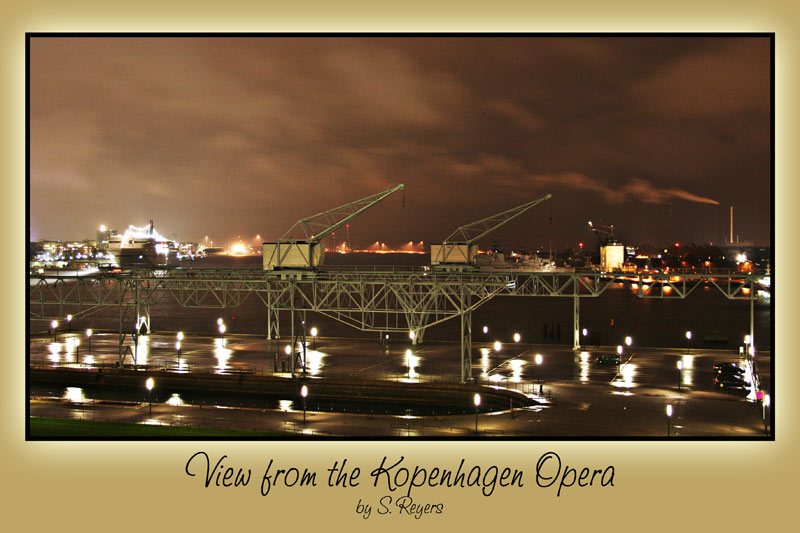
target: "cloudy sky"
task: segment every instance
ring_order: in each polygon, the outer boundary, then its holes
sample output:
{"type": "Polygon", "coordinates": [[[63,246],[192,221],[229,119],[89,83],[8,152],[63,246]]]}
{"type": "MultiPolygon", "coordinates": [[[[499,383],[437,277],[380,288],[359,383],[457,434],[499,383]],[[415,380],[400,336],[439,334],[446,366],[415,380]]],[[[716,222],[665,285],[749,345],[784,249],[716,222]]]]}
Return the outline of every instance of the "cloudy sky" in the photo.
{"type": "Polygon", "coordinates": [[[276,239],[298,219],[405,183],[405,197],[397,193],[350,224],[354,244],[441,240],[459,226],[550,193],[554,196],[493,235],[503,247],[596,244],[586,221],[614,224],[618,236],[628,243],[716,242],[729,231],[729,207],[734,205],[734,231],[742,241],[770,242],[770,42],[765,38],[31,38],[30,47],[30,238],[89,239],[101,223],[120,230],[154,220],[158,232],[179,240],[200,240],[207,235],[220,245],[241,238],[276,239]]]}

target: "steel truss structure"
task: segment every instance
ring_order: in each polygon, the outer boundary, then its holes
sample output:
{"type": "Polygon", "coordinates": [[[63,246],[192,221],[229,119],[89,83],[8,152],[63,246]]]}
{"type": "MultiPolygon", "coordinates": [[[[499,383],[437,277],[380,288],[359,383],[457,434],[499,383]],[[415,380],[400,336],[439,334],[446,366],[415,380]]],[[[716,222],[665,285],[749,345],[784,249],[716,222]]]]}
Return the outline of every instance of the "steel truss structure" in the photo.
{"type": "Polygon", "coordinates": [[[473,311],[496,296],[573,297],[573,348],[579,349],[579,311],[581,298],[601,296],[612,284],[624,283],[638,298],[663,298],[684,299],[701,286],[715,287],[729,300],[750,300],[750,325],[751,351],[755,343],[753,327],[753,305],[758,275],[753,273],[727,273],[633,274],[596,272],[534,272],[514,271],[440,272],[423,267],[385,270],[369,269],[286,270],[270,272],[258,270],[137,270],[115,275],[102,274],[58,277],[32,274],[29,281],[29,320],[62,319],[66,305],[74,317],[87,316],[110,306],[119,307],[119,350],[121,363],[125,355],[125,340],[129,335],[134,338],[143,331],[150,332],[150,307],[170,298],[185,308],[220,308],[239,307],[252,293],[266,306],[268,339],[280,338],[280,312],[290,315],[289,333],[296,355],[292,357],[291,372],[295,373],[295,361],[300,355],[305,369],[305,329],[297,325],[309,311],[321,314],[363,331],[413,333],[413,344],[421,344],[426,329],[456,317],[461,321],[461,355],[462,381],[471,381],[471,317],[473,311]]]}

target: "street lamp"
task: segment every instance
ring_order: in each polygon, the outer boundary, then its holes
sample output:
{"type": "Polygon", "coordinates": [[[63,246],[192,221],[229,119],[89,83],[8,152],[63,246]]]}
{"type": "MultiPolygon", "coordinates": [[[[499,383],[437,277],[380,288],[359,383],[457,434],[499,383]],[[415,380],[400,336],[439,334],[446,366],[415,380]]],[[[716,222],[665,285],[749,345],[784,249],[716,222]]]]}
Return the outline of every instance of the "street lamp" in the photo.
{"type": "Polygon", "coordinates": [[[308,394],[308,390],[306,385],[302,385],[301,390],[301,395],[303,399],[303,423],[305,426],[306,420],[306,398],[308,394]]]}
{"type": "Polygon", "coordinates": [[[621,357],[623,353],[623,349],[622,345],[618,345],[617,348],[617,354],[621,357]]]}
{"type": "Polygon", "coordinates": [[[686,331],[685,335],[687,340],[687,354],[690,353],[690,341],[692,337],[692,332],[690,331],[686,331]]]}
{"type": "Polygon", "coordinates": [[[72,318],[73,318],[71,314],[67,314],[66,317],[67,323],[68,321],[68,333],[71,332],[71,322],[72,318]]]}
{"type": "Polygon", "coordinates": [[[584,339],[584,346],[585,348],[588,344],[588,330],[587,328],[583,328],[582,331],[582,335],[584,339]]]}
{"type": "Polygon", "coordinates": [[[484,334],[488,334],[488,326],[483,326],[483,332],[484,334]]]}
{"type": "Polygon", "coordinates": [[[481,398],[479,393],[475,393],[473,398],[475,407],[475,432],[478,433],[478,409],[481,402],[481,398]]]}
{"type": "Polygon", "coordinates": [[[671,404],[666,405],[667,425],[667,435],[669,438],[670,434],[670,422],[673,412],[673,408],[671,404]]]}
{"type": "Polygon", "coordinates": [[[219,327],[220,337],[223,338],[226,330],[226,327],[224,323],[222,324],[220,324],[219,327]]]}
{"type": "Polygon", "coordinates": [[[182,331],[179,331],[177,334],[177,339],[178,341],[182,341],[184,339],[184,335],[182,331]]]}
{"type": "Polygon", "coordinates": [[[223,320],[220,316],[220,318],[218,318],[217,322],[218,326],[223,324],[223,320]]]}
{"type": "Polygon", "coordinates": [[[312,327],[310,333],[311,331],[312,341],[312,349],[316,351],[316,339],[318,332],[317,328],[316,327],[312,327]]]}
{"type": "Polygon", "coordinates": [[[55,342],[57,338],[57,333],[58,321],[54,320],[52,321],[51,322],[51,328],[53,331],[53,341],[55,342]]]}
{"type": "Polygon", "coordinates": [[[541,354],[536,354],[535,357],[535,362],[537,366],[537,381],[540,385],[540,394],[541,392],[540,369],[540,368],[543,361],[543,358],[541,354]]]}
{"type": "Polygon", "coordinates": [[[513,337],[513,339],[515,343],[519,343],[521,339],[521,337],[519,333],[515,333],[513,337]]]}
{"type": "Polygon", "coordinates": [[[632,342],[632,337],[628,336],[626,336],[625,340],[625,344],[629,347],[631,346],[632,342]]]}
{"type": "Polygon", "coordinates": [[[88,345],[88,351],[91,352],[91,339],[93,332],[91,328],[90,328],[86,330],[86,334],[88,345]]]}
{"type": "Polygon", "coordinates": [[[152,405],[151,392],[154,386],[154,381],[152,377],[148,377],[146,381],[146,387],[148,391],[149,411],[149,416],[152,417],[152,405]]]}
{"type": "Polygon", "coordinates": [[[178,354],[178,368],[180,371],[181,363],[181,342],[182,341],[178,340],[175,345],[176,350],[178,354]]]}
{"type": "Polygon", "coordinates": [[[501,341],[495,341],[494,344],[494,351],[498,352],[500,351],[502,346],[500,342],[501,341]]]}
{"type": "Polygon", "coordinates": [[[681,360],[679,360],[678,362],[677,360],[678,378],[678,388],[680,392],[681,390],[681,382],[682,374],[683,364],[681,360]]]}

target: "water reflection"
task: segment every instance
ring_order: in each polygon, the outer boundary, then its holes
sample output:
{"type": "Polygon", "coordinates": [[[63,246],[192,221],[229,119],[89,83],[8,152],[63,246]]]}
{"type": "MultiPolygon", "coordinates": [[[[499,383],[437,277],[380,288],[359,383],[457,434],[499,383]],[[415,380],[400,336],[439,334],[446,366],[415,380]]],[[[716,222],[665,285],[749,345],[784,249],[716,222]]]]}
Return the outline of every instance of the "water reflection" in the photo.
{"type": "Polygon", "coordinates": [[[508,362],[512,368],[512,374],[511,381],[515,383],[519,383],[521,381],[521,377],[522,371],[524,367],[524,361],[520,359],[515,359],[508,362]]]}
{"type": "Polygon", "coordinates": [[[166,403],[172,406],[181,406],[186,405],[183,401],[179,394],[175,393],[173,393],[167,401],[166,403]]]}
{"type": "Polygon", "coordinates": [[[580,382],[584,383],[589,381],[589,373],[590,367],[589,360],[590,354],[586,351],[582,351],[579,356],[580,358],[579,369],[580,367],[580,382]]]}
{"type": "Polygon", "coordinates": [[[214,338],[214,356],[217,360],[216,371],[218,373],[224,373],[229,367],[228,362],[233,352],[232,350],[226,347],[226,340],[223,338],[214,338]]]}
{"type": "Polygon", "coordinates": [[[324,365],[323,364],[323,359],[328,355],[322,352],[312,350],[306,352],[307,366],[307,372],[313,376],[317,376],[324,365]]]}
{"type": "Polygon", "coordinates": [[[53,342],[48,345],[49,352],[48,359],[55,364],[60,363],[60,353],[62,348],[62,344],[57,342],[53,342]]]}
{"type": "Polygon", "coordinates": [[[417,379],[418,375],[415,369],[420,364],[420,359],[418,356],[414,355],[411,349],[407,349],[405,352],[405,364],[408,369],[408,379],[417,379]]]}
{"type": "Polygon", "coordinates": [[[289,412],[293,411],[293,401],[291,400],[279,400],[279,407],[280,411],[287,412],[289,412]]]}
{"type": "Polygon", "coordinates": [[[134,352],[135,358],[135,363],[138,365],[147,365],[149,360],[150,354],[150,335],[139,335],[137,340],[136,347],[136,351],[134,352]]]}
{"type": "Polygon", "coordinates": [[[681,382],[683,386],[693,386],[693,380],[694,356],[687,354],[682,356],[681,360],[682,364],[681,378],[681,382]]]}
{"type": "Polygon", "coordinates": [[[93,355],[86,355],[83,360],[85,365],[90,366],[94,365],[96,363],[95,358],[93,355]]]}
{"type": "Polygon", "coordinates": [[[87,399],[84,394],[83,389],[78,387],[67,387],[63,397],[64,400],[69,401],[75,403],[86,403],[87,399]]]}
{"type": "Polygon", "coordinates": [[[482,369],[481,375],[484,379],[488,379],[489,359],[490,349],[485,347],[480,349],[481,357],[481,371],[482,369]]]}
{"type": "Polygon", "coordinates": [[[636,374],[637,365],[630,363],[621,364],[617,378],[613,381],[612,385],[616,387],[625,388],[630,388],[635,387],[634,378],[636,374]]]}

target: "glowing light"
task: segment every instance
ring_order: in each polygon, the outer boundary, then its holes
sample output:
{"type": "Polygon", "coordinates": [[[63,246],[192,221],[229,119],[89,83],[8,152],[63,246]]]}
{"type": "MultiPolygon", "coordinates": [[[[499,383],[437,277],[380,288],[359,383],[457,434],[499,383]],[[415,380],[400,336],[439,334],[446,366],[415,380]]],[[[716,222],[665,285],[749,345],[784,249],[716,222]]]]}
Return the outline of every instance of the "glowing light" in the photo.
{"type": "Polygon", "coordinates": [[[178,341],[182,341],[184,339],[184,335],[182,331],[179,331],[177,335],[177,339],[178,341]]]}
{"type": "Polygon", "coordinates": [[[99,231],[102,232],[103,232],[107,231],[107,227],[103,224],[102,223],[99,227],[99,231]]]}
{"type": "Polygon", "coordinates": [[[285,351],[286,355],[291,355],[291,345],[286,345],[285,347],[285,351]]]}
{"type": "Polygon", "coordinates": [[[185,405],[185,404],[179,394],[175,393],[173,393],[166,403],[172,406],[176,406],[176,407],[185,405]]]}
{"type": "Polygon", "coordinates": [[[85,396],[82,388],[76,387],[67,387],[67,388],[63,396],[64,400],[74,403],[85,403],[87,400],[85,396]]]}
{"type": "Polygon", "coordinates": [[[747,259],[746,254],[738,254],[736,257],[737,264],[738,263],[743,263],[747,262],[747,259]]]}
{"type": "Polygon", "coordinates": [[[521,380],[521,376],[524,366],[524,361],[520,359],[515,359],[509,362],[512,369],[512,379],[511,377],[512,382],[519,383],[521,380]]]}
{"type": "Polygon", "coordinates": [[[626,336],[625,340],[625,344],[628,346],[631,346],[632,342],[632,338],[630,336],[626,336]]]}
{"type": "Polygon", "coordinates": [[[685,335],[687,340],[691,340],[692,336],[692,332],[687,330],[685,335]]]}
{"type": "Polygon", "coordinates": [[[494,349],[497,353],[498,352],[501,350],[501,345],[500,341],[495,341],[494,344],[494,349]]]}
{"type": "Polygon", "coordinates": [[[672,417],[673,412],[673,408],[671,404],[668,404],[666,407],[666,414],[668,417],[672,417]]]}
{"type": "Polygon", "coordinates": [[[408,368],[408,375],[409,379],[415,379],[418,375],[415,369],[419,364],[420,358],[414,355],[411,349],[407,349],[405,352],[406,365],[408,368]]]}
{"type": "Polygon", "coordinates": [[[536,354],[535,357],[535,362],[537,365],[541,365],[543,361],[543,356],[540,354],[536,354]]]}
{"type": "Polygon", "coordinates": [[[515,343],[519,343],[521,339],[521,335],[519,333],[515,333],[513,337],[515,343]]]}
{"type": "Polygon", "coordinates": [[[483,333],[486,334],[488,333],[488,328],[489,327],[485,326],[483,328],[483,333]]]}
{"type": "Polygon", "coordinates": [[[154,385],[154,381],[152,377],[148,377],[146,381],[146,384],[145,384],[148,391],[150,391],[153,389],[154,385]]]}
{"type": "Polygon", "coordinates": [[[412,340],[414,340],[416,336],[415,332],[413,331],[409,331],[409,338],[412,340]]]}
{"type": "Polygon", "coordinates": [[[90,328],[86,330],[86,335],[87,337],[91,337],[93,333],[93,330],[90,328]]]}
{"type": "Polygon", "coordinates": [[[230,349],[226,348],[225,341],[223,338],[216,338],[214,341],[214,355],[217,360],[217,366],[216,364],[217,373],[224,373],[228,368],[228,361],[234,352],[230,349]]]}
{"type": "Polygon", "coordinates": [[[316,327],[312,327],[310,332],[312,337],[316,337],[318,333],[318,331],[316,327]]]}
{"type": "Polygon", "coordinates": [[[249,255],[249,250],[245,244],[240,242],[235,244],[231,248],[231,254],[237,256],[249,255]]]}
{"type": "Polygon", "coordinates": [[[475,393],[473,398],[474,404],[477,408],[481,403],[481,397],[479,393],[475,393]]]}
{"type": "Polygon", "coordinates": [[[308,394],[308,389],[306,385],[303,385],[301,388],[301,396],[304,398],[306,398],[308,394]]]}

